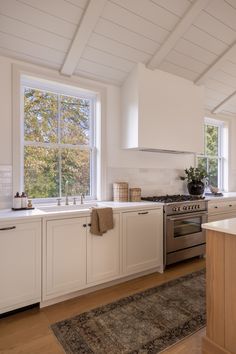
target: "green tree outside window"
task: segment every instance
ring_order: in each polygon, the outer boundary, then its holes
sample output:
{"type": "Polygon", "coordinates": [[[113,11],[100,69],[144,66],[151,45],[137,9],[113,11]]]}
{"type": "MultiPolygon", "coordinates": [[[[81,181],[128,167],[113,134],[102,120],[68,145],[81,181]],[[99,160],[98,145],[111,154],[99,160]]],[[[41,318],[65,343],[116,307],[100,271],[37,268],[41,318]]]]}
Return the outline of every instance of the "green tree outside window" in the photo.
{"type": "Polygon", "coordinates": [[[69,183],[69,195],[75,195],[82,194],[91,195],[91,159],[92,153],[91,118],[91,112],[92,100],[88,98],[75,97],[24,87],[24,184],[27,195],[32,198],[46,198],[57,197],[65,194],[64,187],[67,180],[69,183]]]}
{"type": "Polygon", "coordinates": [[[221,131],[221,127],[217,125],[206,123],[204,132],[205,150],[205,154],[197,156],[197,163],[198,167],[205,169],[209,175],[209,185],[221,188],[220,183],[220,170],[222,166],[221,148],[220,143],[221,135],[220,137],[221,131]]]}

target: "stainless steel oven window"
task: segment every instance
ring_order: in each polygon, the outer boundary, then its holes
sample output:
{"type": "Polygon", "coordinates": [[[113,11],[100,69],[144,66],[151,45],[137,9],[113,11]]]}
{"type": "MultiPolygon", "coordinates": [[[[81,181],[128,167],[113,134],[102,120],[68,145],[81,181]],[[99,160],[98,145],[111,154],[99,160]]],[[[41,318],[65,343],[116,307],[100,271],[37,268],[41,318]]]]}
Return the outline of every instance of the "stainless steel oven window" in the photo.
{"type": "Polygon", "coordinates": [[[200,216],[185,218],[184,218],[180,220],[173,221],[174,224],[173,229],[174,233],[173,237],[175,238],[187,235],[191,235],[195,233],[201,232],[202,228],[201,227],[202,219],[200,216]]]}

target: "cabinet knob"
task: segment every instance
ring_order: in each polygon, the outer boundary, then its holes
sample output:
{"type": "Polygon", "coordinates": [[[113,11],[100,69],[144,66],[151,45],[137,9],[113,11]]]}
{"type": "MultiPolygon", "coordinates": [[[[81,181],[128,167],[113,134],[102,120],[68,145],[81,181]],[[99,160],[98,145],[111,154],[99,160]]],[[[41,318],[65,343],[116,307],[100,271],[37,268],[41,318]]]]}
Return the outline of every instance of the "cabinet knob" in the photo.
{"type": "Polygon", "coordinates": [[[229,207],[232,207],[232,204],[229,204],[229,207]]]}
{"type": "Polygon", "coordinates": [[[16,229],[16,226],[11,226],[13,227],[8,227],[0,228],[0,231],[6,231],[16,229]]]}
{"type": "Polygon", "coordinates": [[[83,227],[86,227],[87,225],[88,224],[83,224],[83,227]]]}
{"type": "Polygon", "coordinates": [[[218,208],[218,206],[214,206],[214,208],[218,208]]]}
{"type": "Polygon", "coordinates": [[[91,223],[89,223],[88,226],[91,227],[91,223]]]}

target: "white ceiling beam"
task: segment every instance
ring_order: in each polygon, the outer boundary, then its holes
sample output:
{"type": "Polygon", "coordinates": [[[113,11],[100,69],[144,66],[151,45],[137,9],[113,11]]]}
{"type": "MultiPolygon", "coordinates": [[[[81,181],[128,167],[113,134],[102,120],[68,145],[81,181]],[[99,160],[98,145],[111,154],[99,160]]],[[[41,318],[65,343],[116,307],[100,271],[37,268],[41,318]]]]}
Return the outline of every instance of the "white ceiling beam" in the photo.
{"type": "Polygon", "coordinates": [[[218,70],[221,69],[224,64],[226,60],[236,56],[236,40],[230,47],[209,66],[195,81],[195,84],[200,85],[204,84],[209,77],[218,70]]]}
{"type": "Polygon", "coordinates": [[[164,43],[160,47],[151,59],[147,65],[147,67],[151,69],[155,69],[159,67],[168,54],[174,47],[177,42],[183,35],[192,24],[201,11],[206,7],[210,0],[196,0],[185,13],[184,15],[177,24],[173,30],[168,36],[164,43]]]}
{"type": "Polygon", "coordinates": [[[104,7],[107,0],[90,0],[88,5],[82,18],[79,25],[66,56],[65,60],[63,64],[60,72],[65,75],[70,76],[72,75],[76,68],[79,60],[87,43],[92,32],[95,27],[104,7]]]}
{"type": "Polygon", "coordinates": [[[221,112],[223,107],[227,104],[228,104],[231,99],[236,97],[236,89],[232,94],[227,97],[222,101],[215,107],[212,109],[211,113],[214,114],[221,112]]]}

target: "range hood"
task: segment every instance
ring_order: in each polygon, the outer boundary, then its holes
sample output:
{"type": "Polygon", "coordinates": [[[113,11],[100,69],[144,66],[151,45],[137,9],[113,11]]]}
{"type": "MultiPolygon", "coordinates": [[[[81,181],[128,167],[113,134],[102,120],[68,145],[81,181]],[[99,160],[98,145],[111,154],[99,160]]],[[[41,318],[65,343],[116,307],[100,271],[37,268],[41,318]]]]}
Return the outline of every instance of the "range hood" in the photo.
{"type": "Polygon", "coordinates": [[[204,87],[195,85],[193,82],[160,70],[150,70],[146,68],[144,64],[138,64],[130,74],[121,89],[122,123],[122,134],[123,140],[122,144],[123,148],[144,151],[175,153],[203,153],[204,149],[204,87]]]}

